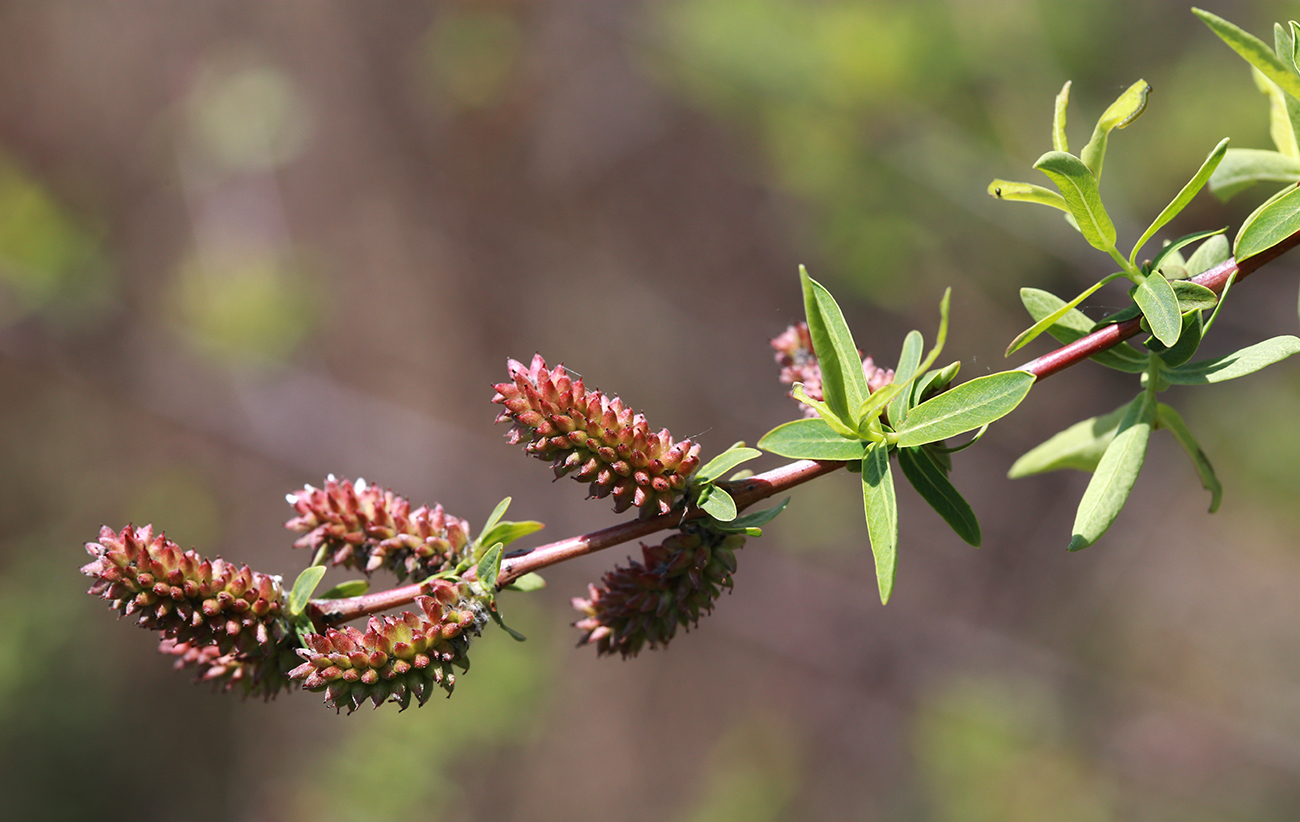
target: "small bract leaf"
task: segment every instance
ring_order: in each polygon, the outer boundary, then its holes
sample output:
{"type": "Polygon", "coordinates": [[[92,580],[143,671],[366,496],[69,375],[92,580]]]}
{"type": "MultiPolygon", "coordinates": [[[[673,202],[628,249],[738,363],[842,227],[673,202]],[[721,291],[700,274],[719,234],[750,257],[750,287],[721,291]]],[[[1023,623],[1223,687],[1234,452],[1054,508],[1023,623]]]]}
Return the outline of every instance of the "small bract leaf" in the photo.
{"type": "Polygon", "coordinates": [[[959,537],[972,546],[979,547],[981,540],[980,526],[972,508],[952,484],[943,470],[937,465],[924,448],[902,448],[897,450],[899,465],[904,475],[922,498],[945,520],[959,537]]]}
{"type": "Polygon", "coordinates": [[[327,590],[320,595],[320,599],[336,599],[349,598],[365,594],[369,589],[370,584],[368,580],[362,579],[356,579],[343,582],[327,590]]]}
{"type": "Polygon", "coordinates": [[[1008,477],[1014,479],[1060,469],[1073,469],[1088,472],[1094,471],[1106,449],[1114,437],[1128,404],[1108,414],[1081,421],[1058,433],[1018,458],[1009,471],[1008,477]]]}
{"type": "Polygon", "coordinates": [[[1116,435],[1104,453],[1082,498],[1076,516],[1069,551],[1076,551],[1095,543],[1114,522],[1130,493],[1144,461],[1152,425],[1154,421],[1156,402],[1151,394],[1144,390],[1127,408],[1116,435]]]}
{"type": "Polygon", "coordinates": [[[288,597],[287,606],[287,614],[292,617],[303,613],[316,588],[325,574],[327,569],[323,566],[313,565],[303,570],[296,579],[288,597]]]}
{"type": "Polygon", "coordinates": [[[1181,417],[1174,409],[1160,402],[1157,406],[1156,425],[1170,431],[1191,459],[1204,488],[1211,492],[1211,501],[1208,513],[1215,513],[1220,506],[1223,490],[1210,462],[1181,417]]]}
{"type": "Polygon", "coordinates": [[[1255,149],[1229,149],[1223,160],[1209,180],[1209,187],[1215,196],[1225,201],[1259,182],[1293,183],[1300,180],[1300,159],[1274,151],[1255,149]]]}
{"type": "Polygon", "coordinates": [[[865,513],[869,539],[874,558],[878,584],[882,605],[888,602],[894,582],[897,562],[898,516],[896,496],[890,469],[888,447],[881,443],[870,443],[863,458],[861,470],[865,513]]]}
{"type": "Polygon", "coordinates": [[[1300,187],[1292,187],[1280,197],[1268,203],[1249,217],[1239,233],[1234,246],[1236,259],[1239,263],[1276,245],[1300,230],[1300,187]]]}
{"type": "Polygon", "coordinates": [[[500,542],[490,547],[476,566],[476,577],[489,595],[495,591],[503,555],[503,546],[500,542]]]}
{"type": "Polygon", "coordinates": [[[776,518],[789,504],[791,498],[787,497],[778,505],[772,508],[739,516],[727,523],[722,523],[714,526],[714,530],[730,533],[748,533],[753,536],[762,536],[759,528],[776,518]],[[751,533],[756,530],[759,533],[751,533]]]}
{"type": "Polygon", "coordinates": [[[715,486],[709,486],[706,494],[701,496],[700,507],[714,519],[720,522],[729,522],[735,519],[737,514],[737,508],[733,498],[722,488],[715,486]]]}
{"type": "Polygon", "coordinates": [[[979,428],[1004,416],[1016,407],[1025,397],[1035,381],[1034,374],[1017,370],[986,375],[961,384],[918,405],[909,414],[906,424],[898,430],[898,447],[912,447],[943,440],[961,433],[979,428]]]}
{"type": "Polygon", "coordinates": [[[1148,275],[1136,288],[1132,298],[1141,309],[1155,337],[1167,346],[1171,346],[1177,341],[1181,328],[1181,315],[1177,297],[1169,281],[1159,274],[1148,275]]]}
{"type": "Polygon", "coordinates": [[[511,497],[507,496],[497,504],[485,523],[483,528],[480,532],[479,539],[475,542],[480,545],[491,545],[491,543],[482,541],[487,534],[501,519],[504,515],[512,501],[511,497]]]}
{"type": "Polygon", "coordinates": [[[1255,344],[1223,357],[1189,363],[1175,368],[1162,369],[1161,373],[1171,384],[1192,385],[1218,383],[1248,375],[1300,352],[1300,338],[1284,335],[1255,344]]]}
{"type": "Polygon", "coordinates": [[[530,592],[542,589],[546,587],[546,582],[544,578],[535,572],[529,572],[516,579],[505,588],[508,590],[523,592],[530,592]]]}
{"type": "Polygon", "coordinates": [[[760,448],[776,455],[793,459],[834,460],[860,460],[865,446],[861,441],[845,439],[835,432],[821,419],[802,419],[783,424],[764,435],[757,444],[760,448]]]}
{"type": "Polygon", "coordinates": [[[1116,230],[1101,201],[1096,178],[1091,170],[1078,157],[1054,150],[1043,155],[1033,166],[1048,176],[1059,189],[1080,232],[1092,246],[1108,253],[1115,249],[1116,230]]]}

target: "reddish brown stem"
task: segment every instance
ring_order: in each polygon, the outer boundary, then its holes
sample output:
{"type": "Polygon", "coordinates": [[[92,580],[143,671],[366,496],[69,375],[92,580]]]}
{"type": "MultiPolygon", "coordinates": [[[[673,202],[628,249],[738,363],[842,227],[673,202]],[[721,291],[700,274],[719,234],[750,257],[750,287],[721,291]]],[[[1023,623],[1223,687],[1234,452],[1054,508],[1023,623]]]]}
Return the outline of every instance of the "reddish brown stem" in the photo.
{"type": "MultiPolygon", "coordinates": [[[[502,587],[530,572],[640,538],[661,530],[675,529],[684,521],[705,515],[698,508],[684,513],[677,512],[621,523],[592,533],[555,542],[507,557],[502,563],[498,584],[502,587]]],[[[843,468],[845,462],[800,460],[747,479],[725,484],[740,510],[816,478],[843,468]]],[[[313,601],[309,610],[317,630],[406,605],[428,590],[424,584],[414,584],[346,599],[313,601]]],[[[1041,380],[1116,345],[1140,332],[1140,319],[1135,319],[1105,327],[1020,367],[1041,380]]],[[[1237,283],[1259,268],[1300,244],[1300,231],[1268,250],[1247,259],[1239,266],[1232,258],[1191,280],[1220,294],[1235,271],[1237,283]]]]}
{"type": "MultiPolygon", "coordinates": [[[[1123,322],[1106,326],[1069,344],[1020,366],[1018,370],[1030,371],[1040,380],[1085,360],[1094,355],[1108,349],[1141,332],[1140,317],[1123,322]]],[[[1236,275],[1234,282],[1239,282],[1251,273],[1300,243],[1300,231],[1266,251],[1251,257],[1238,265],[1233,258],[1195,277],[1191,281],[1211,289],[1217,294],[1221,294],[1229,278],[1235,271],[1236,275]]]]}

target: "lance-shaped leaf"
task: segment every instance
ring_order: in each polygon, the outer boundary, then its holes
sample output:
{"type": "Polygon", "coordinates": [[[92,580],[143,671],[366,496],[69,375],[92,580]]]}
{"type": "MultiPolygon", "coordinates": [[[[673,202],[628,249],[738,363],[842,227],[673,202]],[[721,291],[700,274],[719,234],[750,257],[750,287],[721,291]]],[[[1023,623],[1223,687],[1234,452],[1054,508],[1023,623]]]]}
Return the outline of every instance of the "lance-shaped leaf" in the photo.
{"type": "Polygon", "coordinates": [[[1127,404],[1108,414],[1081,421],[1058,433],[1018,458],[1008,472],[1008,477],[1014,479],[1054,470],[1073,469],[1088,472],[1094,471],[1110,443],[1114,438],[1123,417],[1128,408],[1127,404]]]}
{"type": "Polygon", "coordinates": [[[1215,196],[1225,201],[1258,182],[1277,182],[1286,183],[1300,181],[1300,159],[1287,156],[1276,151],[1256,149],[1230,149],[1210,180],[1208,185],[1215,196]]]}
{"type": "Polygon", "coordinates": [[[989,185],[987,189],[990,196],[1002,200],[1035,203],[1055,208],[1067,213],[1071,212],[1065,199],[1058,193],[1044,187],[1028,183],[1009,181],[995,178],[989,185]]]}
{"type": "Polygon", "coordinates": [[[759,440],[758,447],[779,456],[795,459],[828,460],[861,460],[865,446],[863,442],[853,439],[846,439],[835,432],[821,419],[803,419],[782,424],[766,434],[759,440]]]}
{"type": "Polygon", "coordinates": [[[910,411],[906,422],[898,431],[898,447],[913,447],[943,440],[961,433],[979,428],[1004,416],[1016,407],[1025,397],[1036,379],[1031,372],[1015,370],[987,375],[963,383],[920,404],[910,411]]]}
{"type": "Polygon", "coordinates": [[[1149,266],[1149,270],[1154,271],[1161,270],[1166,264],[1166,260],[1172,257],[1181,257],[1180,250],[1193,243],[1220,235],[1226,231],[1226,227],[1218,229],[1201,231],[1180,237],[1164,246],[1156,255],[1149,266]]]}
{"type": "Polygon", "coordinates": [[[838,304],[826,289],[808,276],[805,268],[801,265],[800,274],[807,322],[814,349],[821,369],[823,392],[826,404],[837,417],[847,423],[853,422],[852,413],[856,411],[869,394],[866,378],[858,352],[838,304]]]}
{"type": "Polygon", "coordinates": [[[1217,35],[1230,47],[1284,91],[1300,100],[1300,77],[1291,69],[1261,40],[1226,20],[1204,10],[1193,8],[1192,11],[1217,35]]]}
{"type": "Polygon", "coordinates": [[[1092,247],[1110,253],[1115,250],[1116,230],[1101,201],[1096,178],[1088,167],[1078,158],[1063,152],[1053,151],[1045,154],[1035,163],[1034,167],[1046,174],[1059,189],[1080,232],[1092,247]]]}
{"type": "Polygon", "coordinates": [[[349,598],[364,595],[369,589],[370,584],[368,580],[359,579],[345,581],[328,589],[320,595],[320,599],[336,599],[349,598]]]}
{"type": "Polygon", "coordinates": [[[743,463],[761,456],[759,449],[745,447],[743,441],[735,444],[699,468],[692,479],[692,483],[702,484],[715,481],[728,475],[734,468],[743,463]]]}
{"type": "Polygon", "coordinates": [[[513,582],[506,586],[506,590],[521,592],[531,592],[540,590],[546,587],[546,583],[544,578],[535,572],[529,572],[515,579],[513,582]]]}
{"type": "Polygon", "coordinates": [[[1227,260],[1231,255],[1231,247],[1227,238],[1221,232],[1204,241],[1191,256],[1187,258],[1185,266],[1189,277],[1196,276],[1227,260]]]}
{"type": "Polygon", "coordinates": [[[1133,294],[1133,299],[1140,308],[1149,325],[1154,336],[1166,346],[1173,346],[1180,334],[1182,317],[1177,296],[1168,280],[1157,273],[1147,276],[1136,288],[1133,294]]]}
{"type": "MultiPolygon", "coordinates": [[[[1019,334],[1009,345],[1004,356],[1008,356],[1024,346],[1056,324],[1067,314],[1073,310],[1084,300],[1105,285],[1127,275],[1123,272],[1117,272],[1104,278],[1084,291],[1068,303],[1063,303],[1049,313],[1041,317],[1029,328],[1019,334]]],[[[1022,288],[1022,302],[1024,290],[1022,288]]]]}
{"type": "Polygon", "coordinates": [[[1058,151],[1065,152],[1069,151],[1066,133],[1067,112],[1071,85],[1071,81],[1066,81],[1061,90],[1055,98],[1052,135],[1053,141],[1053,148],[1058,151]]]}
{"type": "Polygon", "coordinates": [[[791,498],[787,497],[778,505],[772,508],[739,516],[729,522],[714,525],[712,529],[726,533],[743,533],[749,536],[762,537],[761,527],[774,519],[788,506],[791,498]]]}
{"type": "Polygon", "coordinates": [[[1271,200],[1249,217],[1239,233],[1234,246],[1236,258],[1239,263],[1270,248],[1300,230],[1300,187],[1292,187],[1279,197],[1271,200]]]}
{"type": "Polygon", "coordinates": [[[902,448],[897,450],[899,465],[904,475],[922,498],[946,521],[958,536],[972,546],[979,547],[981,542],[981,534],[978,521],[971,507],[952,484],[943,470],[923,448],[902,448]]]}
{"type": "Polygon", "coordinates": [[[1156,403],[1151,392],[1144,391],[1130,403],[1114,437],[1098,464],[1080,502],[1073,528],[1073,535],[1067,550],[1075,551],[1085,548],[1097,541],[1116,519],[1131,491],[1144,461],[1151,430],[1155,417],[1156,403]]]}
{"type": "MultiPolygon", "coordinates": [[[[1270,136],[1278,152],[1289,157],[1300,158],[1300,149],[1297,145],[1296,138],[1295,108],[1288,104],[1288,96],[1274,83],[1252,66],[1251,71],[1256,87],[1269,98],[1270,124],[1270,136]]],[[[1274,29],[1280,44],[1289,49],[1292,44],[1289,34],[1279,26],[1274,29]],[[1287,39],[1286,43],[1280,42],[1282,38],[1287,39]]]]}
{"type": "Polygon", "coordinates": [[[1129,258],[1130,262],[1135,264],[1138,252],[1147,241],[1187,206],[1209,179],[1226,154],[1229,138],[1224,138],[1212,151],[1194,176],[1157,217],[1136,243],[1129,258]]]}
{"type": "Polygon", "coordinates": [[[1244,348],[1232,354],[1213,359],[1193,362],[1173,368],[1161,368],[1161,375],[1172,384],[1181,385],[1193,385],[1217,383],[1245,376],[1300,352],[1300,338],[1288,335],[1282,335],[1244,348]]]}
{"type": "Polygon", "coordinates": [[[865,513],[869,539],[874,558],[879,591],[882,603],[887,603],[893,588],[897,563],[898,521],[897,501],[890,468],[888,447],[882,443],[870,443],[863,457],[861,472],[865,513]]]}
{"type": "Polygon", "coordinates": [[[1091,139],[1080,153],[1080,159],[1092,172],[1096,180],[1100,180],[1109,132],[1115,128],[1123,129],[1139,117],[1146,108],[1150,87],[1144,80],[1139,80],[1131,86],[1104,111],[1095,128],[1091,139]]]}
{"type": "MultiPolygon", "coordinates": [[[[923,339],[920,332],[913,330],[906,335],[895,371],[894,382],[907,387],[916,376],[923,352],[923,339]]],[[[888,419],[895,428],[904,421],[909,407],[908,403],[912,392],[900,390],[888,403],[888,419]]]]}
{"type": "MultiPolygon", "coordinates": [[[[1140,373],[1146,370],[1149,357],[1127,343],[1121,343],[1111,348],[1093,355],[1090,359],[1105,366],[1128,373],[1140,373]]],[[[1059,317],[1054,324],[1046,329],[1047,333],[1063,344],[1068,344],[1092,332],[1097,324],[1078,309],[1071,309],[1059,317]]],[[[1022,288],[1020,294],[1022,302],[1032,318],[1039,320],[1056,311],[1066,303],[1058,297],[1040,289],[1022,288]]]]}
{"type": "Polygon", "coordinates": [[[1218,479],[1210,462],[1181,417],[1174,409],[1160,402],[1157,406],[1156,425],[1171,432],[1190,458],[1205,489],[1211,493],[1210,513],[1217,512],[1222,498],[1222,486],[1218,479]]]}

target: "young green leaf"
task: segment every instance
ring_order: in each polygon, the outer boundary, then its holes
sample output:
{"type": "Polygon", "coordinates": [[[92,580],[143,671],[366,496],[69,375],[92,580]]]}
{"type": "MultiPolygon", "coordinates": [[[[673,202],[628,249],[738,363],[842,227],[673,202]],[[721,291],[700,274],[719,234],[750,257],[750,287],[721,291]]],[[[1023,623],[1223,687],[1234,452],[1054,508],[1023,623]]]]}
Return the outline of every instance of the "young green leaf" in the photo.
{"type": "Polygon", "coordinates": [[[497,542],[507,545],[518,539],[541,530],[545,527],[543,523],[536,521],[503,521],[496,524],[489,530],[480,535],[479,546],[490,545],[497,542]]]}
{"type": "Polygon", "coordinates": [[[1222,497],[1222,486],[1218,479],[1210,462],[1181,417],[1174,409],[1160,402],[1157,406],[1156,426],[1168,429],[1174,436],[1192,461],[1204,488],[1210,492],[1212,497],[1209,509],[1209,514],[1218,511],[1222,497]]]}
{"type": "Polygon", "coordinates": [[[960,361],[955,361],[942,368],[928,371],[913,383],[912,394],[909,404],[909,408],[918,404],[951,383],[960,372],[960,361]]]}
{"type": "MultiPolygon", "coordinates": [[[[1007,348],[1003,356],[1008,356],[1018,350],[1049,329],[1074,309],[1084,300],[1103,286],[1127,275],[1123,272],[1116,272],[1104,278],[1084,291],[1068,303],[1063,303],[1053,311],[1040,318],[1030,327],[1016,337],[1007,348]]],[[[1025,289],[1022,289],[1022,302],[1024,293],[1025,289]]]]}
{"type": "MultiPolygon", "coordinates": [[[[916,376],[924,348],[921,332],[913,330],[906,335],[900,355],[895,368],[894,383],[907,387],[916,376]]],[[[895,428],[904,421],[908,410],[908,402],[912,392],[900,390],[889,402],[887,414],[890,422],[895,428]]]]}
{"type": "Polygon", "coordinates": [[[865,513],[869,539],[875,562],[878,585],[882,603],[887,603],[893,588],[897,562],[898,516],[896,496],[890,469],[888,447],[882,443],[870,443],[863,457],[861,471],[865,513]]]}
{"type": "Polygon", "coordinates": [[[981,534],[978,522],[972,508],[952,484],[945,473],[934,461],[924,448],[902,448],[897,450],[899,465],[904,475],[918,493],[950,526],[959,537],[974,547],[980,547],[981,534]]]}
{"type": "Polygon", "coordinates": [[[1229,140],[1225,137],[1212,151],[1197,172],[1157,217],[1136,243],[1129,258],[1130,262],[1136,264],[1137,255],[1143,245],[1171,220],[1186,207],[1205,184],[1224,158],[1229,140]]]}
{"type": "Polygon", "coordinates": [[[1292,187],[1284,194],[1251,215],[1243,226],[1238,235],[1234,246],[1236,258],[1239,263],[1270,248],[1300,230],[1300,186],[1292,187]]]}
{"type": "MultiPolygon", "coordinates": [[[[1128,373],[1143,373],[1147,368],[1149,357],[1127,343],[1121,343],[1090,357],[1094,361],[1105,366],[1128,373]]],[[[1045,331],[1062,344],[1068,344],[1092,332],[1096,324],[1079,310],[1070,309],[1045,331]]],[[[1020,294],[1022,302],[1032,319],[1039,320],[1063,306],[1065,302],[1049,292],[1032,288],[1022,288],[1020,294]]]]}
{"type": "Polygon", "coordinates": [[[1192,11],[1217,35],[1230,47],[1284,91],[1294,97],[1300,99],[1300,77],[1291,69],[1262,41],[1228,21],[1204,10],[1193,8],[1192,11]]]}
{"type": "Polygon", "coordinates": [[[1004,416],[1016,407],[1025,397],[1036,379],[1031,372],[1015,370],[982,376],[959,385],[924,402],[912,409],[905,424],[897,430],[899,447],[912,447],[943,440],[961,433],[979,428],[1004,416]]]}
{"type": "Polygon", "coordinates": [[[1114,522],[1130,493],[1144,461],[1151,429],[1154,422],[1156,402],[1151,392],[1143,391],[1129,405],[1114,437],[1098,464],[1080,502],[1073,528],[1073,535],[1067,550],[1074,551],[1083,549],[1096,542],[1114,522]]]}
{"type": "Polygon", "coordinates": [[[1055,470],[1070,469],[1091,472],[1095,470],[1102,456],[1117,432],[1119,424],[1128,408],[1127,404],[1108,414],[1083,420],[1058,433],[1018,458],[1009,471],[1008,477],[1014,479],[1055,470]]]}
{"type": "Polygon", "coordinates": [[[1045,153],[1033,166],[1044,173],[1056,184],[1067,204],[1070,215],[1074,217],[1078,229],[1090,245],[1108,253],[1115,252],[1116,230],[1101,201],[1096,178],[1084,163],[1072,155],[1056,151],[1045,153]]]}
{"type": "Polygon", "coordinates": [[[788,506],[791,498],[787,497],[778,505],[772,508],[739,516],[727,523],[719,523],[712,526],[713,530],[728,533],[745,533],[750,536],[762,536],[761,527],[774,519],[788,506]]]}
{"type": "Polygon", "coordinates": [[[1066,81],[1055,99],[1052,136],[1053,140],[1053,148],[1058,151],[1065,152],[1069,151],[1066,133],[1067,112],[1071,85],[1071,81],[1066,81]]]}
{"type": "Polygon", "coordinates": [[[698,469],[691,482],[701,484],[710,482],[723,478],[739,465],[761,456],[759,449],[745,447],[743,443],[736,443],[698,469]]]}
{"type": "Polygon", "coordinates": [[[1138,80],[1123,93],[1103,113],[1094,130],[1091,140],[1080,153],[1080,159],[1091,171],[1095,179],[1100,180],[1109,132],[1115,128],[1123,129],[1139,117],[1146,108],[1150,87],[1144,80],[1138,80]]]}
{"type": "Polygon", "coordinates": [[[729,522],[735,519],[737,512],[737,508],[733,498],[723,489],[715,485],[709,485],[701,495],[699,502],[699,506],[714,519],[720,522],[729,522]]]}
{"type": "Polygon", "coordinates": [[[801,419],[782,424],[763,436],[758,443],[759,448],[782,457],[793,459],[836,460],[860,460],[865,446],[861,441],[846,439],[835,432],[821,419],[801,419]]]}
{"type": "Polygon", "coordinates": [[[840,436],[847,438],[856,438],[856,430],[847,423],[846,418],[842,418],[824,402],[810,397],[806,392],[802,383],[795,382],[791,392],[794,399],[809,407],[834,431],[840,436]]]}
{"type": "Polygon", "coordinates": [[[1202,242],[1186,261],[1185,267],[1189,277],[1194,277],[1226,261],[1231,255],[1231,247],[1226,237],[1220,232],[1202,242]]]}
{"type": "Polygon", "coordinates": [[[311,596],[325,574],[327,569],[319,565],[313,565],[304,569],[296,579],[287,600],[287,612],[290,617],[294,617],[303,614],[311,596]]]}
{"type": "Polygon", "coordinates": [[[505,514],[512,501],[511,497],[507,496],[498,503],[490,514],[481,531],[479,537],[475,542],[479,546],[491,545],[491,543],[483,541],[487,534],[492,530],[505,514]]]}
{"type": "Polygon", "coordinates": [[[1184,364],[1194,356],[1201,342],[1203,335],[1203,324],[1201,311],[1191,311],[1183,316],[1181,333],[1175,345],[1166,349],[1160,350],[1163,346],[1155,340],[1151,340],[1148,344],[1161,360],[1165,366],[1174,367],[1184,364]]]}
{"type": "Polygon", "coordinates": [[[1170,283],[1178,301],[1179,309],[1184,315],[1193,311],[1200,311],[1212,309],[1217,305],[1219,298],[1214,291],[1206,287],[1190,281],[1177,281],[1170,283]]]}
{"type": "Polygon", "coordinates": [[[1292,183],[1300,181],[1300,158],[1291,157],[1275,151],[1255,149],[1230,149],[1209,181],[1210,190],[1218,198],[1225,201],[1259,182],[1271,182],[1292,183]]]}
{"type": "Polygon", "coordinates": [[[1157,254],[1148,267],[1149,271],[1159,271],[1166,265],[1166,261],[1172,256],[1180,256],[1179,251],[1183,248],[1198,241],[1222,234],[1226,231],[1226,227],[1218,229],[1202,231],[1182,236],[1164,246],[1157,254]]]}
{"type": "Polygon", "coordinates": [[[1217,358],[1189,363],[1173,368],[1161,369],[1162,376],[1172,384],[1181,385],[1193,385],[1217,383],[1245,376],[1300,352],[1300,338],[1283,335],[1244,348],[1232,354],[1217,358]]]}
{"type": "Polygon", "coordinates": [[[809,277],[804,266],[799,266],[807,322],[814,349],[820,364],[825,401],[836,417],[847,423],[852,421],[852,413],[858,409],[869,393],[861,359],[838,304],[825,288],[809,277]]]}
{"type": "Polygon", "coordinates": [[[1134,301],[1141,309],[1155,337],[1167,346],[1171,346],[1177,341],[1181,328],[1181,315],[1177,297],[1169,281],[1159,274],[1151,274],[1138,284],[1133,294],[1134,301]]]}
{"type": "Polygon", "coordinates": [[[1034,203],[1056,208],[1068,214],[1070,210],[1066,200],[1058,193],[1044,187],[1027,183],[995,179],[989,185],[987,189],[990,196],[1000,200],[1034,203]]]}
{"type": "MultiPolygon", "coordinates": [[[[1300,150],[1297,146],[1296,137],[1295,108],[1288,104],[1288,96],[1274,83],[1252,66],[1251,71],[1256,87],[1269,98],[1270,120],[1270,136],[1278,152],[1289,157],[1300,157],[1300,150]]],[[[1279,26],[1274,28],[1277,44],[1286,50],[1290,52],[1292,44],[1289,34],[1279,26]]]]}
{"type": "Polygon", "coordinates": [[[490,595],[495,592],[503,555],[503,546],[500,542],[490,547],[479,561],[476,567],[476,576],[484,591],[490,595]]]}
{"type": "Polygon", "coordinates": [[[518,578],[506,586],[505,590],[521,592],[530,592],[543,589],[547,586],[544,578],[535,572],[529,572],[518,578]]]}
{"type": "Polygon", "coordinates": [[[349,598],[365,594],[369,589],[369,581],[364,579],[356,579],[343,582],[327,590],[320,595],[320,599],[336,599],[349,598]]]}

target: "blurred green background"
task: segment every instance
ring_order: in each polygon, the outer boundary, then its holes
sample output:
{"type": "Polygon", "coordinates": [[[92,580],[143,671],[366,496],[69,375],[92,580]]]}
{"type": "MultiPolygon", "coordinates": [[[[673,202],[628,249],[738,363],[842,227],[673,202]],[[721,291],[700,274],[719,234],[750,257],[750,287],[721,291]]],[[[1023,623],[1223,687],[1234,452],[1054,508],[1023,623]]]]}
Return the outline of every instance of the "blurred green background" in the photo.
{"type": "MultiPolygon", "coordinates": [[[[509,358],[541,352],[713,453],[792,417],[766,341],[800,316],[799,262],[838,294],[862,347],[889,363],[910,327],[932,335],[942,288],[955,289],[948,354],[968,377],[1008,366],[1000,352],[1025,323],[1015,292],[1027,285],[1073,294],[1111,268],[1052,212],[988,199],[990,178],[1035,179],[1029,165],[1049,147],[1052,97],[1073,79],[1071,138],[1082,146],[1099,111],[1139,76],[1155,86],[1146,115],[1112,139],[1103,194],[1129,243],[1225,135],[1238,147],[1268,147],[1266,108],[1245,67],[1180,4],[1161,2],[696,0],[622,2],[2,3],[0,7],[0,696],[0,787],[7,819],[180,820],[1268,820],[1300,818],[1300,473],[1300,378],[1291,362],[1231,388],[1167,394],[1202,439],[1228,490],[1216,516],[1172,438],[1157,437],[1131,505],[1100,545],[1073,556],[1064,551],[1083,475],[1004,480],[1016,455],[1076,420],[1113,409],[1137,390],[1132,381],[1087,364],[1049,382],[959,462],[953,477],[981,515],[985,547],[966,547],[909,491],[903,491],[900,581],[888,609],[879,605],[854,482],[826,479],[798,492],[787,514],[742,553],[737,589],[699,629],[628,663],[576,649],[569,601],[634,545],[552,569],[545,592],[504,597],[506,616],[531,639],[521,646],[490,629],[453,697],[400,715],[391,707],[336,717],[313,694],[289,693],[271,705],[208,693],[155,652],[156,642],[85,595],[82,545],[104,525],[153,522],[179,543],[292,578],[308,558],[291,552],[283,494],[331,473],[373,481],[478,523],[509,493],[514,517],[546,520],[539,542],[611,525],[610,508],[505,444],[489,401],[509,358]]],[[[1295,260],[1282,260],[1233,294],[1209,353],[1296,329],[1295,260]]],[[[1203,195],[1166,235],[1237,223],[1267,192],[1250,192],[1225,207],[1203,195]]],[[[1208,1],[1205,6],[1264,37],[1294,4],[1208,1]]],[[[1099,292],[1091,309],[1118,306],[1119,290],[1099,292]]]]}

